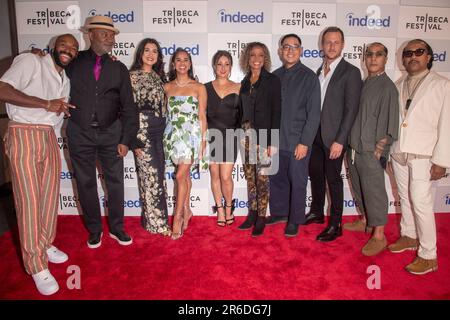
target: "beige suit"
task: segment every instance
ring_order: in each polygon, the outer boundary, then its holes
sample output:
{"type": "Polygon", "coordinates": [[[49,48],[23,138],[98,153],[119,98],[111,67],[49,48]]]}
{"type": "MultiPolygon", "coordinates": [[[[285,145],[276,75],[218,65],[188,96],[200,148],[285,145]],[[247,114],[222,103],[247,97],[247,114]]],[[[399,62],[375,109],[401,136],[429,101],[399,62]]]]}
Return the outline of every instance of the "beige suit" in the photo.
{"type": "Polygon", "coordinates": [[[392,161],[395,176],[401,203],[402,217],[400,224],[401,228],[401,234],[414,239],[418,238],[420,243],[418,255],[425,259],[437,259],[436,242],[436,228],[433,208],[434,198],[432,191],[430,177],[430,171],[432,164],[450,169],[450,81],[434,72],[430,72],[418,89],[407,112],[405,109],[405,103],[403,96],[405,76],[399,79],[396,84],[399,91],[400,115],[399,137],[390,150],[392,154],[404,153],[408,155],[406,162],[392,161]]]}

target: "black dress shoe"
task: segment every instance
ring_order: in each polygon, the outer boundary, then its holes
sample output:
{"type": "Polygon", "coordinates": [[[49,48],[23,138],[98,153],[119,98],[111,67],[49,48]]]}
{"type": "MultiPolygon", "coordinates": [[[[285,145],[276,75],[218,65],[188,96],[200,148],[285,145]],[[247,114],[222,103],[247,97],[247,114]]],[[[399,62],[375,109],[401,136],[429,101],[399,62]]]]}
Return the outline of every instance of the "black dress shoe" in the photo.
{"type": "Polygon", "coordinates": [[[128,234],[123,231],[120,231],[116,232],[111,232],[109,233],[110,237],[118,241],[119,244],[122,245],[126,246],[127,245],[131,245],[132,243],[132,239],[128,234]]]}
{"type": "Polygon", "coordinates": [[[252,231],[252,237],[255,237],[260,236],[263,234],[265,226],[265,217],[258,217],[256,221],[255,225],[252,231]]]}
{"type": "Polygon", "coordinates": [[[280,223],[284,223],[288,221],[288,217],[278,216],[269,216],[266,220],[265,224],[268,225],[272,225],[280,223]]]}
{"type": "Polygon", "coordinates": [[[342,230],[341,226],[329,226],[323,230],[317,237],[316,239],[319,241],[324,242],[329,242],[335,240],[337,237],[342,236],[342,230]]]}
{"type": "Polygon", "coordinates": [[[307,225],[314,223],[321,224],[323,224],[325,221],[324,215],[322,214],[314,213],[310,213],[306,215],[304,224],[307,225]]]}
{"type": "Polygon", "coordinates": [[[88,247],[92,249],[100,247],[101,245],[102,232],[98,232],[100,233],[91,233],[87,242],[88,247]]]}
{"type": "Polygon", "coordinates": [[[288,223],[285,229],[284,235],[287,237],[293,237],[297,236],[298,232],[298,228],[299,226],[298,224],[288,223]]]}

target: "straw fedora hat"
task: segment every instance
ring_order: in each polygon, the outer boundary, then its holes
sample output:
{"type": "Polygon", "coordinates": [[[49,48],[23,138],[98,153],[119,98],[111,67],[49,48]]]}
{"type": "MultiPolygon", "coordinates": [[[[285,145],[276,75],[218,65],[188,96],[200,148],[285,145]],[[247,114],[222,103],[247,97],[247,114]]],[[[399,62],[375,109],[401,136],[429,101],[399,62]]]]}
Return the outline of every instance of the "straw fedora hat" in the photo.
{"type": "Polygon", "coordinates": [[[109,30],[114,31],[116,35],[120,32],[117,28],[115,28],[113,24],[113,20],[109,17],[108,16],[96,15],[97,16],[88,17],[90,18],[86,19],[86,24],[80,29],[84,32],[88,32],[92,29],[105,29],[109,30]]]}

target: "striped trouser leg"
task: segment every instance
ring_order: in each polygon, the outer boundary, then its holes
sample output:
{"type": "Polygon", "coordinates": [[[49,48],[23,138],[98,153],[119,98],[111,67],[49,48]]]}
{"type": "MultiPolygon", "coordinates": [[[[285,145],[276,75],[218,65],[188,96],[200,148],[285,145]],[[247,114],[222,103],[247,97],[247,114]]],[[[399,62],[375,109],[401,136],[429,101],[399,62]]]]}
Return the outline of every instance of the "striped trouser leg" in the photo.
{"type": "Polygon", "coordinates": [[[49,126],[35,125],[9,124],[7,136],[7,151],[11,165],[11,176],[21,244],[22,255],[26,271],[30,274],[35,274],[47,268],[48,259],[45,251],[50,247],[55,237],[56,229],[56,221],[58,210],[59,188],[59,178],[61,163],[57,141],[53,128],[49,126]]]}

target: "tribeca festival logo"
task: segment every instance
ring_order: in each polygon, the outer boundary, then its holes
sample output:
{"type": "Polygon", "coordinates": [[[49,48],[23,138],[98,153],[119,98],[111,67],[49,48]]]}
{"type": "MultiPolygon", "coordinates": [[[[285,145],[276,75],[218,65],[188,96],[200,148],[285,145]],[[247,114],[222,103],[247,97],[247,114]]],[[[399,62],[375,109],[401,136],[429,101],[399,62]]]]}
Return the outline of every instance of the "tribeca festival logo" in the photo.
{"type": "Polygon", "coordinates": [[[77,208],[77,200],[78,202],[77,196],[73,195],[64,195],[60,194],[60,202],[60,209],[62,210],[66,208],[77,208]]]}
{"type": "Polygon", "coordinates": [[[173,43],[166,46],[162,46],[161,49],[164,56],[171,56],[175,53],[176,49],[180,47],[181,48],[185,50],[193,56],[199,56],[200,54],[200,46],[198,43],[196,44],[184,46],[173,43]]]}
{"type": "Polygon", "coordinates": [[[291,11],[289,18],[285,18],[281,19],[281,25],[290,26],[298,26],[304,28],[310,26],[322,26],[321,22],[327,19],[327,16],[325,12],[318,12],[308,11],[303,9],[300,11],[291,11]]]}
{"type": "Polygon", "coordinates": [[[361,60],[365,51],[366,45],[364,44],[362,45],[355,45],[350,48],[352,50],[349,52],[345,52],[343,53],[343,57],[347,60],[361,60]]]}
{"type": "Polygon", "coordinates": [[[89,12],[89,16],[103,15],[104,16],[110,17],[113,21],[115,23],[119,22],[124,23],[130,23],[134,22],[134,11],[131,11],[123,13],[116,13],[109,11],[105,13],[98,13],[96,9],[91,9],[89,12]]]}
{"type": "Polygon", "coordinates": [[[199,13],[197,10],[185,9],[178,9],[174,7],[171,9],[166,9],[162,10],[160,16],[156,16],[152,18],[152,24],[165,25],[173,25],[174,27],[177,25],[190,25],[194,24],[194,18],[199,18],[199,13]]]}
{"type": "Polygon", "coordinates": [[[68,29],[75,30],[79,29],[81,21],[80,7],[76,5],[71,5],[64,9],[59,10],[55,9],[46,8],[32,12],[30,16],[26,18],[26,25],[35,26],[44,26],[50,28],[60,25],[66,25],[68,29]]]}
{"type": "Polygon", "coordinates": [[[366,13],[368,13],[363,17],[357,17],[353,12],[347,13],[346,17],[348,25],[352,27],[365,27],[368,29],[374,29],[389,28],[391,21],[391,16],[381,17],[381,10],[379,6],[371,5],[367,7],[366,13]]]}
{"type": "Polygon", "coordinates": [[[448,24],[448,16],[438,15],[431,15],[427,13],[424,15],[416,15],[412,17],[410,21],[406,22],[405,28],[409,30],[420,30],[424,32],[430,31],[442,31],[444,25],[448,24]]]}
{"type": "Polygon", "coordinates": [[[226,49],[234,58],[238,58],[239,59],[244,49],[248,42],[247,41],[237,40],[238,41],[234,41],[226,42],[225,50],[226,49]]]}
{"type": "Polygon", "coordinates": [[[114,45],[112,51],[112,55],[118,57],[128,57],[132,55],[132,51],[130,50],[135,50],[136,46],[134,42],[130,41],[116,41],[114,45]]]}
{"type": "Polygon", "coordinates": [[[259,24],[264,23],[264,12],[260,12],[259,14],[246,14],[239,11],[232,13],[227,13],[225,9],[222,9],[217,12],[218,16],[219,15],[221,24],[222,23],[249,23],[253,24],[255,23],[259,24]]]}

